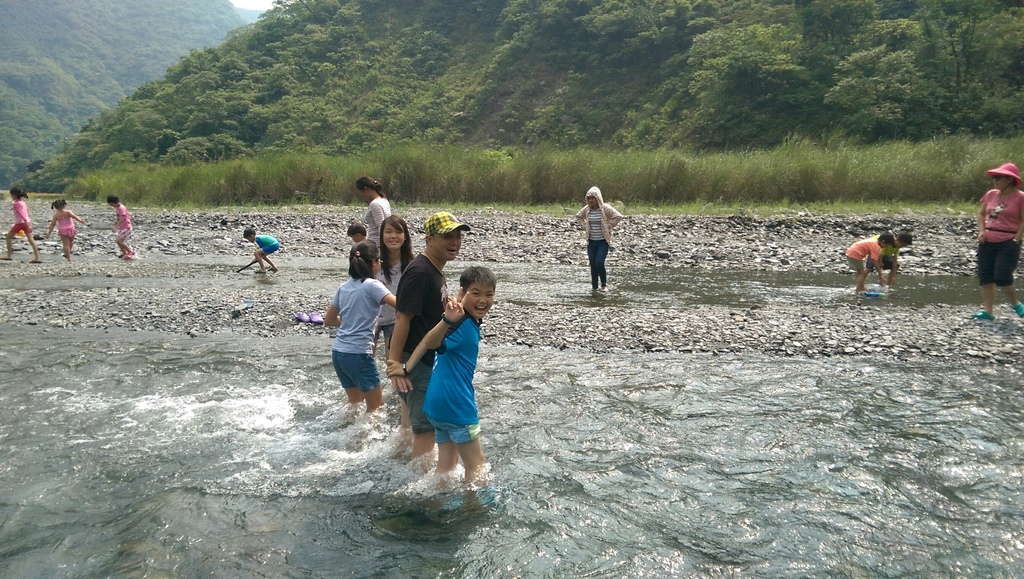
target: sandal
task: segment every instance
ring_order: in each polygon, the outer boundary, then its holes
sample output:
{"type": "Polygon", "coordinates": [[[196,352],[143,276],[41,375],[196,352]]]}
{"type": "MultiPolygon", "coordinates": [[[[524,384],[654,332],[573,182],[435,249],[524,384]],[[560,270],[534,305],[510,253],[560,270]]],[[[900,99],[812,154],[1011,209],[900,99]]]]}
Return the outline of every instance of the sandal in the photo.
{"type": "Polygon", "coordinates": [[[311,321],[310,316],[303,312],[297,312],[294,317],[298,321],[302,323],[310,323],[311,321]]]}
{"type": "Polygon", "coordinates": [[[980,320],[994,320],[995,318],[993,315],[983,310],[971,315],[972,318],[980,320]]]}
{"type": "Polygon", "coordinates": [[[1022,303],[1018,301],[1018,303],[1013,306],[1014,311],[1016,312],[1018,316],[1023,317],[1024,317],[1024,303],[1022,303]]]}
{"type": "Polygon", "coordinates": [[[40,264],[43,262],[40,260],[34,259],[29,261],[28,262],[28,263],[33,264],[40,264]]]}
{"type": "Polygon", "coordinates": [[[308,315],[309,322],[316,325],[324,325],[324,320],[321,314],[315,312],[308,315]]]}

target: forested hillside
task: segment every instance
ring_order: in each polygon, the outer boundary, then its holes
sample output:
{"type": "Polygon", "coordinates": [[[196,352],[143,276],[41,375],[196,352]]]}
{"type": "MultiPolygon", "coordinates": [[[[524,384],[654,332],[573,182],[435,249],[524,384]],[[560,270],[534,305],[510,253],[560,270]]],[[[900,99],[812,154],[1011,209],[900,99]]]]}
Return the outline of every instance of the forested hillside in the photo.
{"type": "Polygon", "coordinates": [[[0,187],[22,174],[29,163],[60,151],[65,138],[75,134],[90,117],[113,105],[143,83],[163,76],[167,68],[195,48],[217,46],[226,36],[226,32],[245,23],[227,0],[2,0],[0,8],[0,187]]]}
{"type": "Polygon", "coordinates": [[[733,149],[776,145],[791,136],[859,142],[926,139],[944,134],[1018,135],[1024,127],[1024,9],[1019,0],[280,0],[258,23],[216,48],[194,53],[91,124],[28,183],[35,188],[59,188],[82,169],[136,162],[194,163],[273,151],[306,151],[337,155],[414,142],[509,148],[546,146],[559,147],[733,149]]]}

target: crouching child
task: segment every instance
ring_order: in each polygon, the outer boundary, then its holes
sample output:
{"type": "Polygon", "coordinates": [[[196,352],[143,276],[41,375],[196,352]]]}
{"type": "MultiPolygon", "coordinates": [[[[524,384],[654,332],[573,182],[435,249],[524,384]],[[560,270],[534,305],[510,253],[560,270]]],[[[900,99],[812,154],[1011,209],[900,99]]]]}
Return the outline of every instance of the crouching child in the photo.
{"type": "Polygon", "coordinates": [[[270,271],[277,272],[278,268],[269,257],[269,255],[279,250],[280,246],[279,242],[273,237],[268,235],[257,235],[255,228],[246,228],[243,233],[243,238],[248,241],[257,245],[257,249],[254,252],[254,262],[258,263],[261,273],[266,273],[267,270],[266,265],[270,265],[270,271]]]}

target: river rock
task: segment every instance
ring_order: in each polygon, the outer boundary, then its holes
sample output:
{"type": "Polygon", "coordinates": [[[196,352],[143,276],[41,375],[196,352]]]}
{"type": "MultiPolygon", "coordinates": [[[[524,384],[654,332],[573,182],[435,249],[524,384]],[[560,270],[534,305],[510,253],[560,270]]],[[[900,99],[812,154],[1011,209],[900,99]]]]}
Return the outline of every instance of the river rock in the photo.
{"type": "MultiPolygon", "coordinates": [[[[44,246],[42,266],[27,266],[27,244],[15,242],[14,261],[0,264],[0,318],[2,323],[33,327],[37,333],[47,326],[154,331],[193,336],[229,332],[244,336],[304,336],[319,339],[316,347],[328,348],[333,329],[294,322],[295,311],[326,311],[327,300],[344,274],[347,223],[365,213],[363,207],[331,206],[271,209],[236,208],[194,211],[131,209],[141,259],[134,262],[118,260],[112,232],[113,212],[107,205],[73,201],[74,210],[90,222],[79,228],[74,264],[64,263],[58,243],[44,246]],[[241,239],[242,229],[250,224],[279,238],[283,245],[281,273],[245,278],[235,270],[251,257],[253,245],[241,239]],[[34,288],[32,278],[70,279],[84,276],[103,279],[108,288],[75,283],[60,293],[34,288]],[[332,272],[287,269],[289,255],[338,260],[332,272]],[[67,303],[74,314],[50,315],[67,303]],[[131,282],[136,278],[150,278],[156,287],[131,282]],[[255,300],[253,308],[234,309],[245,300],[255,300]]],[[[748,308],[690,304],[654,309],[635,303],[626,308],[594,307],[571,300],[539,306],[503,301],[499,299],[483,327],[487,345],[493,347],[510,344],[624,354],[632,351],[806,357],[869,356],[892,360],[937,360],[1018,368],[1024,345],[1024,326],[1015,317],[980,324],[949,308],[880,308],[867,311],[854,305],[753,304],[748,308]]],[[[741,271],[810,271],[848,274],[844,251],[854,240],[890,229],[911,229],[916,242],[900,254],[904,275],[973,275],[974,216],[958,212],[935,214],[904,212],[897,215],[821,215],[799,212],[760,216],[747,211],[741,215],[627,215],[616,231],[608,263],[618,265],[741,271]]],[[[459,260],[527,264],[575,264],[586,268],[585,233],[575,225],[573,208],[564,214],[548,215],[484,208],[454,212],[470,227],[459,260]]],[[[439,208],[395,206],[409,221],[419,250],[424,219],[439,208]]],[[[46,200],[32,198],[29,207],[37,222],[49,212],[46,200]]]]}

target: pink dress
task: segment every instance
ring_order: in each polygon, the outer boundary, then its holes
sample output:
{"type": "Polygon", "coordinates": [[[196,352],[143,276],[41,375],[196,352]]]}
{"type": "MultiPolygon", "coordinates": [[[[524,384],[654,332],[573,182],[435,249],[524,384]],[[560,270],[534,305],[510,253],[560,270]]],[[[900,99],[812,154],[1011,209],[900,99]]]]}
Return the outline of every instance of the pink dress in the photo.
{"type": "Polygon", "coordinates": [[[67,237],[74,237],[77,233],[72,217],[66,217],[58,220],[58,232],[60,236],[67,237]]]}
{"type": "Polygon", "coordinates": [[[116,210],[119,219],[118,226],[117,239],[123,241],[130,239],[132,232],[132,223],[128,212],[126,208],[123,204],[119,204],[116,210]]]}

